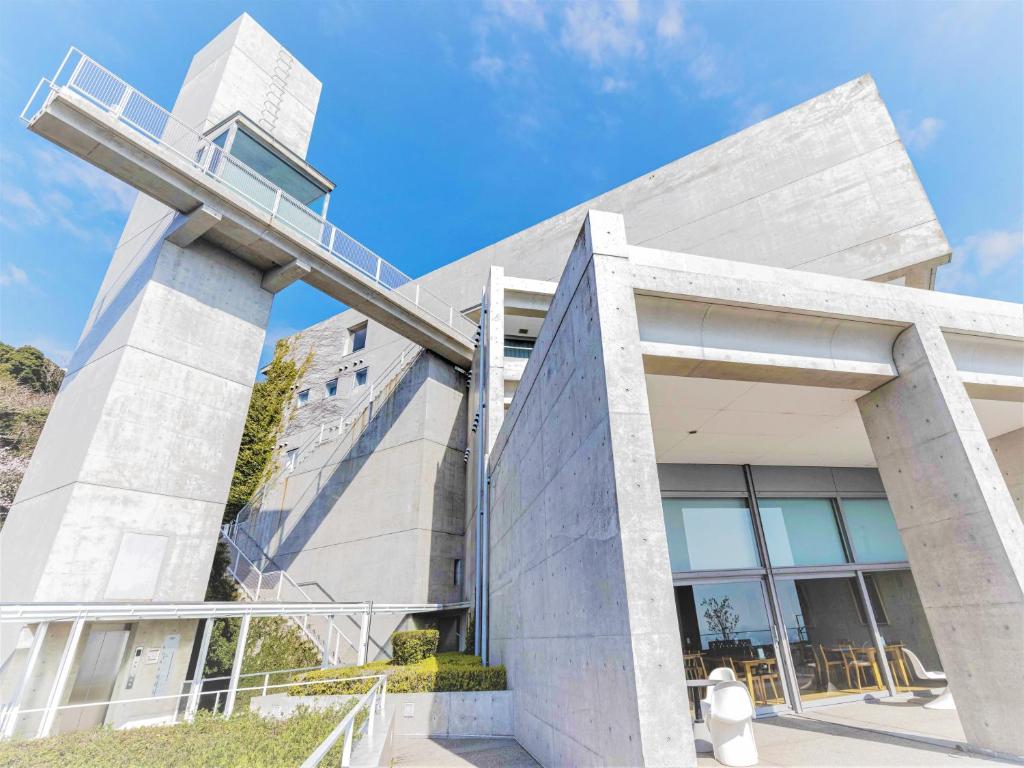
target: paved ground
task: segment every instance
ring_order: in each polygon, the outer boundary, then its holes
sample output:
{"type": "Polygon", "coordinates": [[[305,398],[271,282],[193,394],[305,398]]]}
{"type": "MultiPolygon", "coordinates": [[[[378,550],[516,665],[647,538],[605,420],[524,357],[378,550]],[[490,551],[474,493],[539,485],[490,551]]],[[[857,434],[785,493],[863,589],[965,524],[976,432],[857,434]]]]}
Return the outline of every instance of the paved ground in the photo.
{"type": "MultiPolygon", "coordinates": [[[[955,711],[927,710],[922,707],[924,700],[907,698],[834,705],[807,710],[803,715],[789,714],[755,720],[754,729],[761,766],[786,768],[849,767],[939,768],[943,766],[996,768],[1007,763],[964,752],[960,747],[965,737],[955,711]]],[[[720,764],[710,755],[700,755],[698,763],[700,767],[717,768],[720,764]]]]}
{"type": "Polygon", "coordinates": [[[474,766],[478,768],[540,768],[524,749],[513,739],[487,738],[433,739],[409,737],[395,737],[392,766],[453,767],[474,766]]]}

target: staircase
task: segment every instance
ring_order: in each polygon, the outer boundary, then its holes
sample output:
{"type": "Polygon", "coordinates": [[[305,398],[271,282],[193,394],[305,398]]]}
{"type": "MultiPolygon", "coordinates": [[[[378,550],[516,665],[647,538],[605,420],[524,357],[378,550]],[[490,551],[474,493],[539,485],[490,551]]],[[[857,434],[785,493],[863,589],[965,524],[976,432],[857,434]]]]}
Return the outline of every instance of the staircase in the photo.
{"type": "MultiPolygon", "coordinates": [[[[284,475],[294,472],[314,456],[320,454],[323,464],[328,464],[343,451],[354,445],[370,424],[374,415],[396,390],[401,382],[425,351],[417,345],[409,344],[377,380],[384,384],[372,384],[335,425],[321,425],[319,433],[301,446],[290,464],[280,469],[258,489],[250,500],[238,513],[235,522],[222,526],[221,539],[228,548],[231,558],[230,572],[246,600],[256,602],[319,602],[297,583],[263,548],[258,537],[249,532],[258,526],[262,504],[268,488],[273,487],[284,475]],[[335,443],[328,456],[323,457],[319,449],[328,443],[335,443]]],[[[332,666],[341,665],[343,658],[355,652],[356,661],[365,660],[366,638],[361,636],[359,643],[354,643],[330,616],[309,616],[292,620],[317,647],[323,650],[325,662],[332,666]]]]}

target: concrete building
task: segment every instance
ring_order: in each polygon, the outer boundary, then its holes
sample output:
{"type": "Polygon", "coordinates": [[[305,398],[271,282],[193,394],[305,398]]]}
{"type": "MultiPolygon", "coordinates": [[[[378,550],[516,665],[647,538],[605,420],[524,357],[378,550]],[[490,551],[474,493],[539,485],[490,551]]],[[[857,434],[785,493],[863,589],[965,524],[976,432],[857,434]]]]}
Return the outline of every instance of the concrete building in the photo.
{"type": "MultiPolygon", "coordinates": [[[[1020,305],[936,293],[934,275],[951,250],[873,81],[865,75],[412,282],[318,218],[254,200],[207,155],[176,160],[139,141],[120,121],[58,89],[31,119],[32,129],[138,187],[165,230],[144,237],[154,268],[127,282],[117,254],[111,272],[122,307],[104,324],[106,287],[61,394],[3,536],[6,601],[195,599],[211,556],[246,402],[236,389],[251,385],[272,291],[301,278],[353,307],[295,336],[291,354],[311,361],[297,387],[275,474],[228,532],[232,545],[263,574],[282,574],[310,600],[451,605],[468,599],[472,609],[399,612],[339,631],[365,634],[340,656],[385,657],[395,627],[437,624],[449,648],[471,642],[487,661],[508,667],[516,739],[543,765],[696,765],[686,682],[722,665],[734,669],[762,715],[919,690],[906,651],[947,674],[969,743],[988,752],[1024,756],[1018,713],[1024,710],[1024,687],[1009,674],[1024,647],[1024,317],[1020,305]],[[163,368],[118,366],[106,379],[90,380],[87,362],[145,353],[152,342],[185,370],[177,382],[178,412],[148,398],[163,368]],[[142,446],[123,425],[143,424],[178,441],[159,472],[131,472],[142,446]],[[139,593],[109,592],[120,567],[138,574],[156,535],[175,574],[127,579],[139,593]],[[134,515],[83,518],[98,484],[131,498],[134,515]],[[183,518],[162,517],[160,530],[138,525],[159,515],[139,500],[149,492],[183,518]],[[72,586],[60,587],[76,556],[60,542],[90,537],[72,586]],[[29,554],[18,554],[39,514],[54,521],[29,554]],[[84,437],[75,462],[58,459],[74,429],[84,437]],[[222,399],[192,370],[221,377],[222,399]],[[186,530],[189,560],[170,561],[186,530]],[[138,414],[124,417],[133,386],[138,414]],[[56,477],[54,462],[79,474],[56,477]]],[[[303,161],[320,85],[245,16],[196,56],[175,110],[214,142],[232,124],[219,148],[246,164],[248,141],[265,149],[326,198],[331,184],[303,161]],[[245,55],[271,76],[270,85],[232,74],[232,57],[245,55]],[[268,111],[284,61],[297,78],[268,111]]],[[[248,591],[254,601],[281,599],[281,575],[248,591]]]]}

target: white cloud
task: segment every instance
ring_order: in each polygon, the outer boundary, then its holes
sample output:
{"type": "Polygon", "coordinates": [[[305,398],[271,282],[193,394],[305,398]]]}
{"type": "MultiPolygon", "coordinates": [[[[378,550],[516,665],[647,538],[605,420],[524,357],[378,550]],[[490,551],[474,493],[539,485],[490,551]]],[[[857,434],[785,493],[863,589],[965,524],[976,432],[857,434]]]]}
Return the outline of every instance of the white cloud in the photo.
{"type": "Polygon", "coordinates": [[[684,30],[682,10],[680,4],[674,0],[669,0],[662,15],[659,17],[656,28],[656,34],[661,40],[668,41],[674,41],[680,39],[683,35],[684,30]]]}
{"type": "Polygon", "coordinates": [[[985,230],[967,236],[954,248],[951,263],[939,269],[937,283],[940,290],[963,294],[1020,301],[1024,286],[1024,230],[985,230]]]}
{"type": "Polygon", "coordinates": [[[639,24],[639,5],[635,2],[598,3],[585,1],[566,4],[563,19],[563,25],[560,38],[562,45],[569,51],[583,57],[593,68],[600,68],[608,63],[610,59],[627,59],[641,57],[645,54],[646,47],[639,24]]]}
{"type": "Polygon", "coordinates": [[[1011,231],[989,230],[967,236],[957,250],[962,258],[971,259],[982,276],[990,275],[1015,257],[1020,257],[1024,251],[1024,231],[1011,231]]]}
{"type": "Polygon", "coordinates": [[[0,286],[7,287],[18,285],[26,286],[30,283],[27,273],[16,265],[9,262],[0,266],[0,286]]]}
{"type": "Polygon", "coordinates": [[[500,57],[485,53],[481,53],[471,64],[471,68],[474,73],[483,79],[493,84],[496,83],[501,74],[506,70],[506,62],[500,57]]]}
{"type": "Polygon", "coordinates": [[[0,215],[0,219],[6,225],[14,229],[19,228],[21,224],[33,227],[45,223],[48,219],[48,215],[44,209],[28,191],[5,180],[2,187],[2,198],[4,210],[0,215]]]}
{"type": "Polygon", "coordinates": [[[126,213],[131,207],[136,197],[135,190],[104,172],[66,152],[54,149],[40,149],[33,152],[34,162],[32,170],[41,181],[51,187],[60,189],[73,197],[84,193],[89,202],[105,212],[126,213]]]}
{"type": "Polygon", "coordinates": [[[627,90],[633,85],[630,81],[624,78],[606,76],[601,80],[600,91],[603,93],[619,93],[627,90]]]}
{"type": "Polygon", "coordinates": [[[929,147],[941,132],[944,126],[944,121],[936,117],[923,117],[917,124],[907,124],[904,118],[899,130],[905,145],[909,148],[921,151],[929,147]]]}
{"type": "Polygon", "coordinates": [[[512,21],[536,30],[544,29],[546,25],[545,7],[536,0],[496,0],[492,5],[499,14],[512,21]]]}

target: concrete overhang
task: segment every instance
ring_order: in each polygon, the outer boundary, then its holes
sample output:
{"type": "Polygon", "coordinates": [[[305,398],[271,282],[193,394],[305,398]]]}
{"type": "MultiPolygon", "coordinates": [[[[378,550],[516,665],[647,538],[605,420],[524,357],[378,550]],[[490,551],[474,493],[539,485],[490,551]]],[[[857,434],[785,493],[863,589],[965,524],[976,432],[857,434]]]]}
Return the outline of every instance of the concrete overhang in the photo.
{"type": "Polygon", "coordinates": [[[359,269],[331,255],[328,250],[209,175],[166,146],[156,144],[80,96],[65,88],[54,91],[44,107],[30,120],[29,129],[183,215],[205,208],[221,216],[202,236],[264,272],[299,262],[310,268],[300,279],[397,333],[464,368],[472,363],[473,343],[468,333],[454,326],[470,325],[452,311],[443,320],[421,306],[417,285],[409,283],[396,290],[387,289],[359,269]]]}

